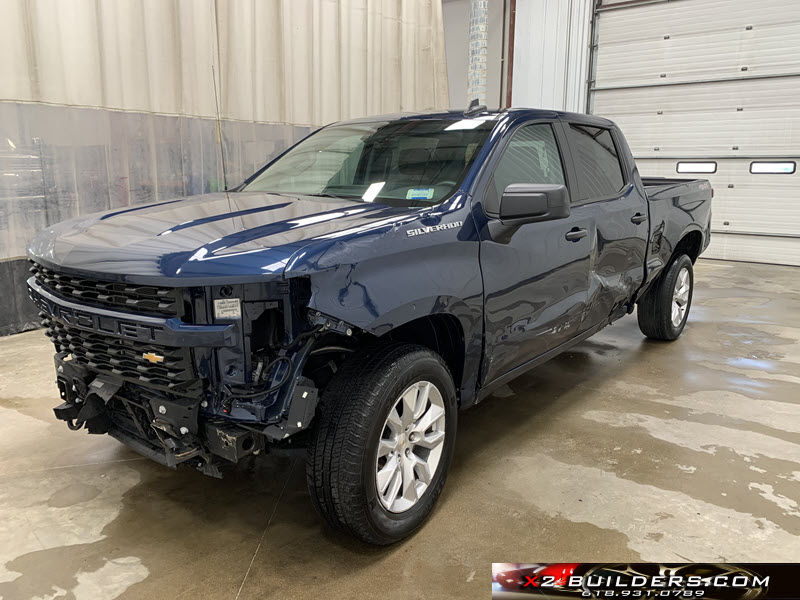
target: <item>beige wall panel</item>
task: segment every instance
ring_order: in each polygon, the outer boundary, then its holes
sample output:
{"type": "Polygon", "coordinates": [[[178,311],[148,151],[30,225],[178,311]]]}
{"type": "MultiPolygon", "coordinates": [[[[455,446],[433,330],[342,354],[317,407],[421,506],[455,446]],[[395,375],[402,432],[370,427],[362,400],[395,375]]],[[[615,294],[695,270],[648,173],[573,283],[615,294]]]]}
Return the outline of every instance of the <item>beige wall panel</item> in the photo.
{"type": "MultiPolygon", "coordinates": [[[[183,114],[208,116],[216,114],[216,105],[214,93],[214,82],[212,78],[212,65],[216,65],[217,45],[212,42],[216,26],[213,0],[179,0],[177,12],[178,18],[178,34],[180,63],[178,67],[182,83],[180,88],[181,94],[180,104],[183,114]]],[[[262,54],[262,69],[266,69],[268,63],[266,55],[262,54]]],[[[257,55],[261,49],[257,45],[255,49],[257,55]]],[[[265,2],[256,6],[269,4],[265,2]]]]}
{"type": "Polygon", "coordinates": [[[32,33],[36,58],[36,71],[32,74],[37,80],[41,99],[60,98],[56,102],[82,106],[99,105],[102,101],[102,84],[96,4],[91,0],[77,0],[73,2],[60,2],[56,0],[41,0],[30,5],[32,33]]]}
{"type": "Polygon", "coordinates": [[[378,113],[435,109],[447,106],[447,84],[441,4],[436,0],[239,0],[230,3],[207,0],[125,0],[117,2],[97,2],[93,0],[0,0],[10,31],[0,44],[5,59],[0,66],[3,100],[46,103],[215,118],[249,121],[316,126],[340,119],[378,113]]]}
{"type": "Polygon", "coordinates": [[[33,100],[37,95],[36,88],[36,82],[28,76],[32,68],[31,62],[35,62],[27,34],[29,20],[28,9],[25,4],[16,0],[0,0],[0,12],[3,16],[4,24],[4,31],[0,39],[0,54],[3,58],[0,62],[0,100],[16,99],[26,101],[33,100]]]}

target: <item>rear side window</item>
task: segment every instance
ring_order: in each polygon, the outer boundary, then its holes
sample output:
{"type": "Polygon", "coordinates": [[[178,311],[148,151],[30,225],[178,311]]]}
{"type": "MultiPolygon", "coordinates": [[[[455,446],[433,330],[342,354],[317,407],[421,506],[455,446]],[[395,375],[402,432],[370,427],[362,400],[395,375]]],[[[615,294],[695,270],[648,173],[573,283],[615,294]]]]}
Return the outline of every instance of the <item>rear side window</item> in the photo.
{"type": "Polygon", "coordinates": [[[496,168],[485,201],[488,212],[496,213],[499,209],[499,199],[509,185],[518,183],[537,184],[556,184],[565,185],[565,179],[559,152],[551,125],[543,123],[523,126],[514,133],[496,168]]]}
{"type": "Polygon", "coordinates": [[[624,183],[623,172],[618,153],[611,134],[610,130],[581,124],[569,124],[568,133],[572,150],[577,162],[578,175],[580,182],[580,201],[592,200],[611,197],[617,194],[622,190],[624,183]]]}

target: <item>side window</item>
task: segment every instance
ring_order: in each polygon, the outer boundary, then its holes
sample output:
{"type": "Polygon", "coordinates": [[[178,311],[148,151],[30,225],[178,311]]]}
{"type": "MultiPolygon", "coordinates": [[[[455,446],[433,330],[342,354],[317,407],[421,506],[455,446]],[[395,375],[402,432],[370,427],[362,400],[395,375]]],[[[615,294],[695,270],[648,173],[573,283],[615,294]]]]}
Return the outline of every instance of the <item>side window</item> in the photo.
{"type": "Polygon", "coordinates": [[[583,201],[610,197],[621,191],[624,185],[624,181],[621,163],[610,130],[574,123],[569,125],[568,134],[570,141],[570,147],[577,162],[576,167],[581,186],[579,201],[583,201]]]}
{"type": "Polygon", "coordinates": [[[499,209],[499,200],[508,185],[517,183],[544,184],[565,184],[562,163],[551,124],[542,123],[524,126],[517,130],[513,135],[494,171],[493,177],[486,191],[486,208],[489,213],[496,213],[499,209]]]}

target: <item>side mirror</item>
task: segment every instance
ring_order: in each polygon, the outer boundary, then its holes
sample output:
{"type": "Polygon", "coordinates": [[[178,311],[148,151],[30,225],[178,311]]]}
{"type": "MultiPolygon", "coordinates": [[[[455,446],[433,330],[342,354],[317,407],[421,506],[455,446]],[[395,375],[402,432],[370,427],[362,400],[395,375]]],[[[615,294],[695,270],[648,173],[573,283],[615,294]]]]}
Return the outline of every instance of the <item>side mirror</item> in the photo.
{"type": "Polygon", "coordinates": [[[505,225],[515,225],[566,218],[570,215],[570,200],[568,191],[564,185],[544,184],[511,184],[505,190],[500,201],[499,216],[505,225]]]}

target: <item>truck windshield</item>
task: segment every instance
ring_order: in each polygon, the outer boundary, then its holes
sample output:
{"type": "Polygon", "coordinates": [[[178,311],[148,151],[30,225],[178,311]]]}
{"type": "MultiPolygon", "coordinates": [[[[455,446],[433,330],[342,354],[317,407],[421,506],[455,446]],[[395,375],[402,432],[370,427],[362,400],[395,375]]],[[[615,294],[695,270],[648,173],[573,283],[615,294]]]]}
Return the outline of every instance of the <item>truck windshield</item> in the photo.
{"type": "Polygon", "coordinates": [[[298,144],[255,177],[243,190],[353,199],[362,202],[377,202],[397,206],[415,206],[439,203],[454,191],[464,178],[495,123],[492,117],[456,120],[435,119],[401,120],[334,125],[321,130],[298,144]]]}

